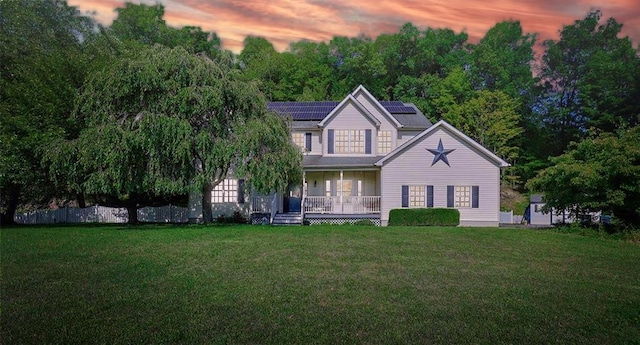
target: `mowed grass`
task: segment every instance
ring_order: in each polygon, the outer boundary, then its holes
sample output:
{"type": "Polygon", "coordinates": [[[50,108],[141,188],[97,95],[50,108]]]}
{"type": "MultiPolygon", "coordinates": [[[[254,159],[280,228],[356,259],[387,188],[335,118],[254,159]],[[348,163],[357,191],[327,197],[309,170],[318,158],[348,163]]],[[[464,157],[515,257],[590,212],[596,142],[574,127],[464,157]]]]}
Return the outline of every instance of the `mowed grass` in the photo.
{"type": "Polygon", "coordinates": [[[211,227],[200,226],[74,226],[1,228],[1,320],[0,341],[7,344],[76,343],[252,343],[256,344],[315,343],[487,343],[547,344],[560,343],[619,344],[640,342],[640,247],[636,244],[541,231],[517,229],[435,228],[344,226],[281,227],[245,226],[211,227]]]}

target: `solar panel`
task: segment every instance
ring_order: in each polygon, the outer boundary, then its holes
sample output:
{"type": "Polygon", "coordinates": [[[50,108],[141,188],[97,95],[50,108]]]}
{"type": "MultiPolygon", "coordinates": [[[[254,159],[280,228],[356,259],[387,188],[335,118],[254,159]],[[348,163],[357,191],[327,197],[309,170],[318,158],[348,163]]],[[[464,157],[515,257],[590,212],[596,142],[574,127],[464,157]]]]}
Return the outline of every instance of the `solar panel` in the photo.
{"type": "MultiPolygon", "coordinates": [[[[313,102],[269,102],[267,106],[269,110],[273,110],[281,113],[290,115],[295,120],[322,120],[340,103],[333,101],[315,101],[313,102]]],[[[401,101],[381,101],[380,103],[389,113],[396,114],[417,114],[416,110],[412,107],[404,105],[401,101]]]]}
{"type": "Polygon", "coordinates": [[[273,110],[281,113],[290,115],[295,120],[322,120],[334,109],[338,102],[326,101],[319,102],[269,102],[267,106],[269,110],[273,110]]]}
{"type": "Polygon", "coordinates": [[[400,101],[380,101],[380,103],[383,107],[394,106],[404,106],[404,104],[400,101]]]}
{"type": "Polygon", "coordinates": [[[397,114],[416,114],[416,110],[412,107],[406,106],[402,105],[404,106],[389,106],[385,107],[390,113],[397,114]]]}
{"type": "Polygon", "coordinates": [[[380,101],[380,104],[388,111],[393,114],[417,114],[416,110],[412,107],[404,105],[404,103],[400,101],[380,101]]]}

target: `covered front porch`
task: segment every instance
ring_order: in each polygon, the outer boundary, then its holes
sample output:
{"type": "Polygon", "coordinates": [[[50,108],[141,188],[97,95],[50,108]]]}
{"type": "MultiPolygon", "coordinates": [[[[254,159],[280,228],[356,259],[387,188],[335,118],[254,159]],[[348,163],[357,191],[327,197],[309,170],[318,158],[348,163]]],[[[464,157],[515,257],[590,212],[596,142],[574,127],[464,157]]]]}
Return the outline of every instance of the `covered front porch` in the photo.
{"type": "Polygon", "coordinates": [[[260,224],[268,222],[274,225],[280,216],[295,217],[299,223],[314,224],[325,223],[336,224],[369,222],[380,226],[381,198],[380,170],[370,165],[365,167],[339,168],[328,167],[316,168],[304,168],[303,173],[303,180],[299,183],[290,185],[285,191],[267,196],[252,196],[251,201],[251,207],[252,223],[260,224]]]}
{"type": "Polygon", "coordinates": [[[305,171],[303,175],[303,184],[301,202],[301,212],[305,215],[315,214],[330,215],[352,215],[375,214],[380,215],[380,172],[376,170],[342,170],[305,171]]]}

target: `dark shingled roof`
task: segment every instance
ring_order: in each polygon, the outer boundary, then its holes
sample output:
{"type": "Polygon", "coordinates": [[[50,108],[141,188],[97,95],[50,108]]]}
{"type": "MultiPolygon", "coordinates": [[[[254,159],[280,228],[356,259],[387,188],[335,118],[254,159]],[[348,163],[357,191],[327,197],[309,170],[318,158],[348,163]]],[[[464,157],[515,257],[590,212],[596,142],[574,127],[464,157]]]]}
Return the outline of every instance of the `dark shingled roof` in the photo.
{"type": "Polygon", "coordinates": [[[303,158],[303,168],[327,168],[338,167],[342,168],[357,167],[375,167],[375,163],[383,157],[378,156],[356,157],[330,157],[318,155],[305,155],[303,158]]]}
{"type": "MultiPolygon", "coordinates": [[[[279,112],[279,113],[291,116],[294,122],[313,122],[316,124],[327,116],[340,102],[324,101],[322,102],[268,102],[266,107],[270,110],[279,112]]],[[[402,125],[407,128],[425,129],[431,126],[431,123],[415,105],[410,103],[403,103],[399,101],[380,101],[379,103],[402,125]]],[[[311,127],[306,125],[300,125],[301,129],[311,127]]]]}

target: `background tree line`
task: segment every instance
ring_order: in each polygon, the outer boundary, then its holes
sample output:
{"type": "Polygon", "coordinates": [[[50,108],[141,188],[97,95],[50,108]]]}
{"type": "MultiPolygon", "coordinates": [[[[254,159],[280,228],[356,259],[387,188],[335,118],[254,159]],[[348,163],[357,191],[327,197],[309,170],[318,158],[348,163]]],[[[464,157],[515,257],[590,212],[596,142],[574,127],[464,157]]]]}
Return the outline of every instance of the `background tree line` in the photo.
{"type": "MultiPolygon", "coordinates": [[[[467,33],[438,28],[420,29],[408,22],[397,32],[375,37],[335,37],[328,42],[295,41],[285,52],[278,52],[265,37],[248,36],[239,55],[221,49],[219,36],[196,27],[171,28],[163,21],[163,5],[124,4],[110,27],[100,27],[62,1],[42,0],[36,1],[12,0],[0,2],[1,47],[0,86],[1,141],[0,178],[3,214],[11,215],[19,205],[44,202],[53,196],[82,200],[87,197],[119,203],[171,198],[194,186],[193,180],[202,180],[202,171],[179,171],[194,155],[176,153],[175,171],[156,171],[160,160],[144,162],[137,171],[119,171],[118,164],[99,166],[84,163],[77,150],[83,137],[103,138],[107,144],[118,134],[94,133],[96,121],[133,137],[185,136],[176,128],[186,123],[192,132],[211,132],[227,125],[241,130],[254,115],[236,123],[222,121],[212,127],[196,125],[194,118],[223,120],[227,102],[219,100],[219,111],[208,117],[204,115],[214,101],[202,97],[201,90],[190,88],[198,68],[219,70],[201,85],[215,84],[219,80],[247,85],[264,100],[339,100],[361,83],[379,99],[414,102],[432,122],[443,118],[514,165],[504,173],[503,184],[521,191],[544,192],[551,206],[583,212],[591,210],[614,212],[626,221],[640,224],[640,208],[632,200],[640,200],[640,142],[634,140],[640,118],[640,56],[628,37],[619,37],[622,24],[595,11],[561,29],[559,39],[541,42],[542,56],[536,61],[537,35],[524,32],[518,20],[496,23],[477,44],[469,43],[467,33]],[[168,60],[183,68],[182,80],[169,77],[161,62],[168,60]],[[600,171],[588,189],[584,178],[566,178],[569,170],[576,172],[600,171]],[[145,126],[157,125],[166,118],[173,119],[162,128],[174,128],[177,133],[157,133],[145,126]],[[608,203],[586,203],[586,199],[602,197],[592,190],[609,193],[608,203]],[[179,91],[184,93],[183,98],[173,97],[155,108],[149,105],[179,91]],[[115,180],[130,181],[136,173],[139,181],[126,188],[115,180]],[[203,65],[187,56],[207,57],[203,65]],[[159,93],[148,100],[145,87],[159,93]],[[105,85],[118,85],[120,90],[109,90],[105,85]],[[602,171],[617,172],[608,178],[602,171]],[[99,107],[108,103],[112,108],[99,107]]],[[[253,144],[240,151],[250,155],[264,149],[257,140],[242,140],[253,144]]],[[[219,173],[232,162],[247,161],[220,151],[216,157],[226,157],[219,173]]],[[[259,118],[268,116],[263,105],[254,104],[250,112],[259,118]]],[[[243,95],[236,93],[235,107],[243,108],[243,95]]],[[[222,131],[211,136],[209,145],[224,137],[222,131]]],[[[134,148],[149,152],[142,144],[128,143],[134,148]]],[[[173,151],[186,141],[175,138],[173,151]]],[[[217,178],[199,184],[216,184],[217,178]]],[[[206,91],[221,96],[221,90],[206,91]]]]}

